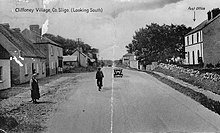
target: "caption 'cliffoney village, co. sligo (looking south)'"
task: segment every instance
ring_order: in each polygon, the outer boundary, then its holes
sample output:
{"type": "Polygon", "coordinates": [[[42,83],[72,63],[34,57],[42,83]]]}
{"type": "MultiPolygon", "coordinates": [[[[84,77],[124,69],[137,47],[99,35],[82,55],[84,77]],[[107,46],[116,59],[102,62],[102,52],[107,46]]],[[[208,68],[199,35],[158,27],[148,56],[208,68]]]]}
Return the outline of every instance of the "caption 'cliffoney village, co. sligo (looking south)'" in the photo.
{"type": "Polygon", "coordinates": [[[101,13],[103,12],[103,8],[26,8],[20,7],[22,8],[15,8],[14,11],[20,13],[18,12],[25,13],[23,12],[28,13],[35,13],[33,12],[40,13],[101,13]]]}

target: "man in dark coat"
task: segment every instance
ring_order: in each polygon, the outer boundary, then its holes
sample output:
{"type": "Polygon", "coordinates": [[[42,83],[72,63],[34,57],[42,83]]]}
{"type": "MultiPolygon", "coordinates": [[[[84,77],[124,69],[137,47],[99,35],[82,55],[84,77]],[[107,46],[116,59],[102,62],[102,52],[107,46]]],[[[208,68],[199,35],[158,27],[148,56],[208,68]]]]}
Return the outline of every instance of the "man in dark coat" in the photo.
{"type": "Polygon", "coordinates": [[[103,87],[102,79],[103,81],[104,76],[103,71],[102,73],[101,68],[98,68],[98,71],[96,72],[97,86],[100,88],[98,89],[100,92],[102,85],[103,87]]]}
{"type": "Polygon", "coordinates": [[[30,80],[31,96],[33,103],[37,103],[36,99],[39,99],[40,98],[40,94],[39,89],[38,80],[36,78],[37,74],[35,72],[32,76],[32,78],[30,80]]]}

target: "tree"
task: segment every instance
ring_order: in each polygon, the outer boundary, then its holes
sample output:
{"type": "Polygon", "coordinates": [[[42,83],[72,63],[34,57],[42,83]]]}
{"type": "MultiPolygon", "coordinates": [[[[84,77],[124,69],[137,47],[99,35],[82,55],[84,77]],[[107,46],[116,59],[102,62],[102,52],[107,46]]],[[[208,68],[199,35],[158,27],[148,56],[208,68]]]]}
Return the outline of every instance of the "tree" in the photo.
{"type": "Polygon", "coordinates": [[[63,45],[63,54],[66,55],[71,55],[78,46],[80,46],[81,47],[83,51],[82,52],[86,54],[90,53],[89,52],[93,54],[93,57],[96,57],[93,59],[97,59],[96,54],[98,53],[98,49],[93,48],[88,44],[83,43],[85,42],[80,41],[79,43],[76,41],[72,39],[67,39],[63,37],[58,35],[56,36],[52,34],[47,33],[43,35],[43,36],[48,38],[55,42],[56,43],[61,44],[62,47],[63,45]]]}
{"type": "Polygon", "coordinates": [[[137,31],[136,31],[134,36],[133,37],[132,43],[128,44],[126,47],[128,52],[134,52],[138,56],[138,60],[145,63],[146,64],[148,64],[154,61],[160,61],[164,62],[173,58],[179,57],[184,58],[185,55],[184,50],[184,35],[190,31],[191,30],[190,26],[188,29],[185,25],[172,25],[174,24],[168,25],[161,25],[161,26],[155,23],[150,24],[152,25],[146,25],[146,27],[145,28],[141,28],[137,31]]]}

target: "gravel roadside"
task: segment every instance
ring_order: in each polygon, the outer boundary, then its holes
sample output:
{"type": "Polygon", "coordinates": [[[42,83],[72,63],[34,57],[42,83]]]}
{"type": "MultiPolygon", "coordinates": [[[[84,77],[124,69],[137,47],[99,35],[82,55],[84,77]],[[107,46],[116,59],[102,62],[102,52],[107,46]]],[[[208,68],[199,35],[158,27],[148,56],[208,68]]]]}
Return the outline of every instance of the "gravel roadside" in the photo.
{"type": "Polygon", "coordinates": [[[15,95],[1,101],[0,102],[0,116],[4,116],[5,118],[9,118],[4,121],[5,122],[0,123],[0,128],[5,130],[9,133],[20,132],[24,133],[35,132],[41,132],[45,130],[46,128],[46,122],[50,116],[55,111],[57,106],[64,101],[70,91],[78,88],[77,83],[77,81],[81,78],[79,74],[73,73],[70,73],[66,74],[61,74],[54,76],[42,79],[39,82],[41,94],[41,97],[38,104],[34,104],[31,102],[29,87],[25,85],[20,94],[15,95]]]}

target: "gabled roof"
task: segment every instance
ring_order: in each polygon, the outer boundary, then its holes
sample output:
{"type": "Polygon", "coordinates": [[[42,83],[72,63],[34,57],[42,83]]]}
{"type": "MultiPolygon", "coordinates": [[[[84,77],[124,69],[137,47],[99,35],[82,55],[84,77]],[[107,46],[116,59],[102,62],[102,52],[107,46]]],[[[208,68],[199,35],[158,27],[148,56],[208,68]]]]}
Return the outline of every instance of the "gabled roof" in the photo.
{"type": "Polygon", "coordinates": [[[77,61],[77,56],[69,55],[67,56],[63,56],[63,61],[77,61]]]}
{"type": "Polygon", "coordinates": [[[0,59],[9,59],[11,56],[9,52],[3,47],[2,47],[0,43],[0,59]]]}
{"type": "Polygon", "coordinates": [[[218,14],[215,18],[208,20],[206,20],[201,23],[191,31],[184,36],[186,36],[194,33],[200,30],[201,30],[207,26],[218,18],[220,17],[220,14],[218,14]]]}
{"type": "Polygon", "coordinates": [[[51,40],[46,37],[42,37],[41,40],[42,41],[35,44],[47,44],[48,43],[53,45],[56,46],[63,48],[61,45],[51,40]]]}
{"type": "Polygon", "coordinates": [[[51,40],[46,37],[44,37],[40,35],[38,35],[40,34],[34,31],[28,30],[30,29],[25,28],[22,32],[26,37],[26,34],[28,34],[32,36],[30,39],[30,41],[31,39],[33,43],[36,44],[48,44],[48,43],[62,48],[63,47],[59,44],[51,40]],[[37,36],[41,39],[39,41],[41,42],[35,42],[37,41],[32,38],[33,36],[33,35],[37,36]]]}
{"type": "MultiPolygon", "coordinates": [[[[33,45],[29,40],[25,39],[23,35],[20,32],[16,31],[13,30],[8,27],[1,24],[0,25],[0,33],[2,33],[18,50],[20,50],[21,54],[22,57],[26,57],[41,58],[46,58],[39,50],[35,49],[33,45]]],[[[12,51],[7,51],[10,52],[12,51]]]]}
{"type": "Polygon", "coordinates": [[[81,53],[84,57],[88,57],[90,60],[91,58],[82,52],[78,49],[77,48],[72,52],[75,53],[76,51],[80,52],[80,55],[81,53]]]}

